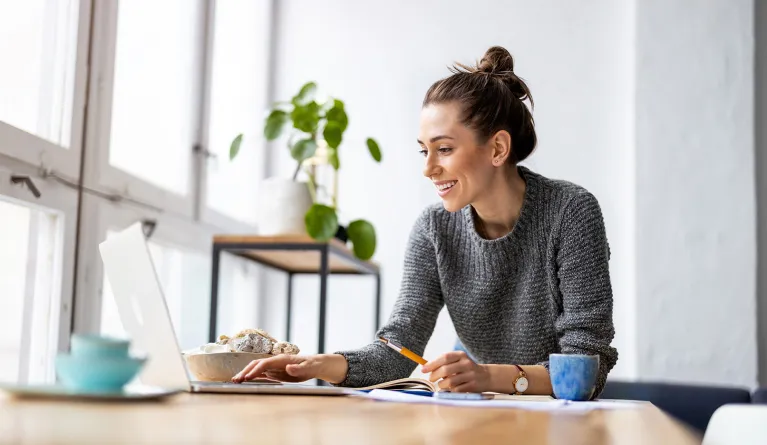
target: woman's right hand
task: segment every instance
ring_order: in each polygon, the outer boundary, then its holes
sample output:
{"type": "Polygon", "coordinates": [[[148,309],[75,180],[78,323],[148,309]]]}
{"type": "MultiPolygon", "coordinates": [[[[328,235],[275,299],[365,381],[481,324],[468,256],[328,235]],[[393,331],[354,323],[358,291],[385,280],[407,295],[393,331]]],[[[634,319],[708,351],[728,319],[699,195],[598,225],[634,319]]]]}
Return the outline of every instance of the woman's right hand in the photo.
{"type": "Polygon", "coordinates": [[[232,378],[233,382],[238,383],[259,378],[266,378],[278,381],[296,383],[316,378],[328,381],[332,383],[339,383],[345,379],[348,368],[348,364],[344,356],[333,354],[327,354],[304,356],[282,354],[270,358],[253,360],[245,368],[232,378]]]}

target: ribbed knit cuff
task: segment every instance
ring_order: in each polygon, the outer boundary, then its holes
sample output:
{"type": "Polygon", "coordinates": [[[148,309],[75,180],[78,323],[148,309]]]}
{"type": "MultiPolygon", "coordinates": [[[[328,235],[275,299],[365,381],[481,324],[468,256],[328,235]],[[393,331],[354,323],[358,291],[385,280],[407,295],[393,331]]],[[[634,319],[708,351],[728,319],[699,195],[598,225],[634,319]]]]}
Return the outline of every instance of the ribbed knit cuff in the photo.
{"type": "Polygon", "coordinates": [[[361,356],[363,353],[359,351],[352,350],[350,351],[342,351],[334,352],[334,354],[342,355],[347,361],[348,365],[347,374],[344,380],[337,384],[331,384],[332,386],[345,387],[356,387],[361,386],[354,383],[359,380],[357,374],[361,364],[361,356]]]}

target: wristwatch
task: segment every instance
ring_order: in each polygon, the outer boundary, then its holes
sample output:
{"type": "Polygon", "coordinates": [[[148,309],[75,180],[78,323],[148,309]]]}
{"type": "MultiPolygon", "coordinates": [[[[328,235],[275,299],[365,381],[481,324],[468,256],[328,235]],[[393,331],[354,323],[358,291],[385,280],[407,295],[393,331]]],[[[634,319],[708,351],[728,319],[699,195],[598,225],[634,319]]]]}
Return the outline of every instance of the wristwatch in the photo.
{"type": "Polygon", "coordinates": [[[514,381],[513,385],[516,391],[515,393],[516,395],[523,394],[528,388],[529,383],[525,372],[520,365],[515,365],[519,371],[519,374],[514,381]]]}

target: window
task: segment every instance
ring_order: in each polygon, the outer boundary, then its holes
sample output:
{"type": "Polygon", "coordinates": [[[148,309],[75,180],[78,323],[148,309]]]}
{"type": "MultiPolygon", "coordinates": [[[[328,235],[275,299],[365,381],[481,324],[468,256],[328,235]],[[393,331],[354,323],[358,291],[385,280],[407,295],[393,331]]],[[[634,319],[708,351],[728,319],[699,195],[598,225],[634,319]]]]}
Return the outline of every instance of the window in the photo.
{"type": "Polygon", "coordinates": [[[86,0],[30,0],[26,1],[0,0],[0,60],[3,66],[0,70],[0,154],[39,168],[53,169],[75,180],[79,174],[87,67],[88,30],[81,25],[90,21],[90,2],[86,0]]]}
{"type": "Polygon", "coordinates": [[[4,247],[0,252],[0,286],[4,294],[3,298],[4,308],[2,312],[2,335],[0,335],[0,362],[4,364],[0,369],[0,381],[16,381],[20,374],[19,370],[23,323],[25,304],[27,266],[29,250],[29,240],[30,210],[24,207],[0,201],[0,221],[3,221],[0,233],[0,239],[4,247]]]}
{"type": "Polygon", "coordinates": [[[109,157],[110,164],[141,179],[182,196],[189,194],[192,173],[193,147],[197,139],[201,79],[202,75],[203,10],[201,1],[181,0],[132,0],[120,2],[118,9],[109,157]]]}
{"type": "Polygon", "coordinates": [[[70,145],[70,136],[74,82],[78,11],[78,0],[0,0],[0,58],[3,62],[3,68],[0,72],[0,120],[20,129],[38,136],[65,148],[70,145]]]}
{"type": "MultiPolygon", "coordinates": [[[[122,229],[138,219],[155,218],[159,225],[150,244],[182,347],[194,347],[207,340],[211,237],[217,233],[253,232],[257,206],[256,194],[264,163],[261,128],[266,107],[271,2],[240,0],[134,0],[117,2],[82,0],[0,0],[0,160],[0,306],[0,381],[37,382],[52,381],[55,352],[68,349],[70,332],[118,332],[108,286],[104,278],[97,244],[111,231],[122,229]],[[236,163],[227,161],[230,140],[241,131],[249,136],[236,163]],[[10,181],[21,174],[32,180],[42,195],[33,197],[31,189],[10,181]],[[202,153],[213,153],[218,161],[205,165],[202,153]],[[77,189],[81,179],[86,189],[80,194],[77,189]],[[75,271],[75,251],[79,260],[75,271]]],[[[230,256],[222,263],[220,327],[233,330],[256,325],[258,288],[256,266],[230,256]]]]}
{"type": "Polygon", "coordinates": [[[212,61],[210,84],[208,149],[216,158],[208,164],[206,203],[209,208],[237,220],[252,224],[256,223],[258,183],[263,171],[265,143],[262,134],[263,122],[268,105],[266,97],[269,53],[269,3],[246,0],[229,0],[215,2],[212,61]],[[234,163],[229,161],[230,142],[241,132],[245,135],[240,154],[234,163]]]}
{"type": "Polygon", "coordinates": [[[3,309],[0,313],[0,382],[40,383],[52,380],[52,363],[57,347],[59,321],[57,309],[61,298],[61,277],[63,234],[62,216],[59,212],[34,209],[20,203],[0,200],[0,252],[0,288],[2,292],[3,309]]]}

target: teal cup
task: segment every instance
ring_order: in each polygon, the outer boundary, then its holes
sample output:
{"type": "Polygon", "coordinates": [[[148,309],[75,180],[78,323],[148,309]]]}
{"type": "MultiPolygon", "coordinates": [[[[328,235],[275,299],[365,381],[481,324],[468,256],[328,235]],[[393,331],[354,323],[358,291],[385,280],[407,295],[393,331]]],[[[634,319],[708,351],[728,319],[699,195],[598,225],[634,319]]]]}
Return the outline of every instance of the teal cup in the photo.
{"type": "Polygon", "coordinates": [[[104,357],[121,358],[128,357],[130,341],[126,339],[120,339],[101,336],[93,334],[74,334],[71,339],[71,355],[81,357],[104,357]]]}
{"type": "Polygon", "coordinates": [[[78,392],[118,392],[139,373],[145,362],[145,358],[131,357],[129,353],[130,340],[117,339],[95,335],[88,335],[74,334],[71,340],[71,354],[59,354],[56,358],[56,372],[62,384],[66,387],[78,392]]]}
{"type": "Polygon", "coordinates": [[[594,393],[599,370],[599,355],[550,354],[549,361],[549,373],[554,394],[558,399],[576,401],[583,401],[590,400],[594,393]]]}

